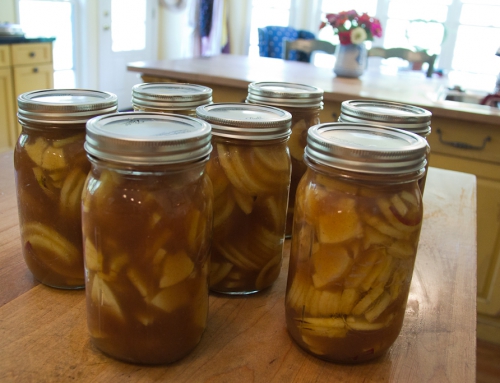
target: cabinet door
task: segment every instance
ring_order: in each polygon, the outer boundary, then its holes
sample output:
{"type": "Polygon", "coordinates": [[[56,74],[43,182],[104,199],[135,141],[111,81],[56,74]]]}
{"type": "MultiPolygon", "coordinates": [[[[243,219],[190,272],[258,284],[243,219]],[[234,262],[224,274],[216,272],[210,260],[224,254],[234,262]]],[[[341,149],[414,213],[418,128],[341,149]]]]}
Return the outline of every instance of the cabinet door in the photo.
{"type": "Polygon", "coordinates": [[[41,65],[23,66],[17,66],[13,68],[14,73],[15,93],[16,100],[20,94],[30,91],[42,89],[49,89],[53,88],[53,68],[52,64],[39,64],[41,65]]]}
{"type": "Polygon", "coordinates": [[[0,152],[10,149],[13,147],[17,138],[17,132],[15,128],[13,94],[11,72],[10,68],[0,69],[0,152]]]}
{"type": "Polygon", "coordinates": [[[9,45],[0,45],[0,68],[9,67],[10,67],[11,63],[11,59],[9,45]]]}
{"type": "MultiPolygon", "coordinates": [[[[42,64],[29,66],[21,66],[13,67],[14,89],[15,102],[17,103],[17,97],[23,93],[36,90],[49,89],[53,89],[53,66],[51,62],[50,64],[42,64]]],[[[16,135],[20,135],[21,129],[20,124],[16,124],[16,135]]],[[[15,107],[17,111],[17,104],[15,107]]]]}
{"type": "Polygon", "coordinates": [[[500,182],[479,178],[477,180],[477,207],[478,227],[477,231],[478,253],[478,269],[477,282],[478,290],[477,309],[478,313],[496,316],[500,315],[500,182]]]}
{"type": "Polygon", "coordinates": [[[477,178],[477,312],[483,314],[494,316],[500,315],[500,165],[444,155],[431,152],[430,161],[430,166],[475,174],[477,178]]]}

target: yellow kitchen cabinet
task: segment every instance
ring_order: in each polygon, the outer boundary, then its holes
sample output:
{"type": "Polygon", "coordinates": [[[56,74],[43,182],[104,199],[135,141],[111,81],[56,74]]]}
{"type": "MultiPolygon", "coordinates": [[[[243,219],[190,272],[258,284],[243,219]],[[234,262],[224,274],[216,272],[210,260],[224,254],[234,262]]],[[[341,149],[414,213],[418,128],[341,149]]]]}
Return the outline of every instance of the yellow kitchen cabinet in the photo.
{"type": "Polygon", "coordinates": [[[477,334],[479,338],[500,344],[500,126],[484,124],[481,125],[463,121],[440,118],[433,118],[432,123],[433,133],[427,138],[431,147],[430,165],[436,167],[475,174],[477,178],[477,302],[478,321],[477,334]]]}
{"type": "Polygon", "coordinates": [[[14,106],[12,98],[13,92],[13,87],[11,69],[10,47],[7,45],[0,45],[0,153],[11,148],[15,133],[15,127],[14,106]]]}
{"type": "Polygon", "coordinates": [[[47,42],[22,43],[16,43],[0,45],[0,151],[5,151],[14,147],[21,129],[16,117],[17,111],[17,96],[26,92],[39,89],[49,89],[53,88],[53,75],[52,42],[47,42]]]}

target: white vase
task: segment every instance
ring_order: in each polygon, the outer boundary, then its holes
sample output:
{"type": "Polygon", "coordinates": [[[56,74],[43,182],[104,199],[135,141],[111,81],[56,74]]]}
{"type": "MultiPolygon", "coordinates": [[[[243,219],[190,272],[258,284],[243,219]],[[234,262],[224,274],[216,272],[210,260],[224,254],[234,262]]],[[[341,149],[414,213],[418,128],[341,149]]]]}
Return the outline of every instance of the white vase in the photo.
{"type": "Polygon", "coordinates": [[[357,78],[363,74],[367,64],[367,50],[364,44],[351,44],[343,45],[341,44],[337,46],[336,55],[336,59],[333,71],[338,77],[344,77],[357,78]]]}

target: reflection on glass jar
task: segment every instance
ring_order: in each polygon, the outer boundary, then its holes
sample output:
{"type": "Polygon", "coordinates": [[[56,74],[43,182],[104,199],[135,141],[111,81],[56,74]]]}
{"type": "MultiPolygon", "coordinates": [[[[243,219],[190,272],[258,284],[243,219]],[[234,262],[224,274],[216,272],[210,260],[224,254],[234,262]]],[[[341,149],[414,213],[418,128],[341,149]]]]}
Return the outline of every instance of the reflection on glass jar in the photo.
{"type": "Polygon", "coordinates": [[[117,108],[117,96],[108,93],[88,90],[40,90],[19,95],[19,120],[22,126],[22,132],[15,147],[14,160],[16,175],[16,185],[23,256],[28,267],[36,279],[48,286],[67,289],[84,288],[84,275],[81,230],[80,196],[90,167],[83,146],[85,138],[85,124],[87,120],[100,114],[115,112],[117,108]]]}
{"type": "Polygon", "coordinates": [[[198,116],[212,124],[214,150],[211,156],[207,171],[212,181],[214,190],[214,215],[213,240],[211,256],[210,287],[213,291],[230,294],[250,294],[271,286],[277,278],[281,269],[290,178],[290,161],[286,142],[290,132],[290,113],[271,107],[243,104],[213,104],[197,109],[198,116]]]}
{"type": "Polygon", "coordinates": [[[296,189],[299,182],[306,170],[306,166],[303,161],[303,156],[307,138],[307,132],[310,127],[320,123],[319,115],[323,107],[323,90],[312,86],[300,84],[281,82],[255,82],[248,85],[248,94],[246,102],[256,104],[270,105],[288,111],[292,116],[292,132],[288,142],[288,146],[291,158],[292,168],[287,216],[286,231],[286,238],[291,237],[292,231],[293,217],[296,189]]]}
{"type": "Polygon", "coordinates": [[[344,363],[356,363],[372,359],[384,353],[397,338],[402,326],[418,244],[423,214],[421,193],[417,182],[425,173],[426,141],[415,134],[384,128],[382,134],[376,127],[357,124],[333,123],[320,125],[310,129],[305,157],[308,168],[298,187],[286,298],[286,320],[289,333],[302,348],[321,359],[344,363]]]}
{"type": "Polygon", "coordinates": [[[93,165],[83,192],[82,213],[86,276],[87,316],[91,340],[101,351],[113,357],[134,363],[157,364],[174,362],[192,351],[200,340],[206,326],[208,310],[208,280],[213,201],[212,185],[205,170],[211,148],[209,125],[200,120],[189,117],[136,112],[118,114],[92,120],[88,122],[86,148],[93,165]]]}

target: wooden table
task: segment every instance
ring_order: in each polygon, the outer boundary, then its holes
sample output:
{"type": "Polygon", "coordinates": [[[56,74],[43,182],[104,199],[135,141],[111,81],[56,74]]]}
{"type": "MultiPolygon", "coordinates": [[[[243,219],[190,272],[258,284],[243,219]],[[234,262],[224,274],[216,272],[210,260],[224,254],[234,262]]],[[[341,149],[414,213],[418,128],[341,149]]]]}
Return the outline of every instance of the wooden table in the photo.
{"type": "Polygon", "coordinates": [[[336,77],[331,69],[318,67],[308,63],[282,60],[273,58],[221,54],[217,56],[192,58],[173,60],[159,60],[132,62],[126,66],[129,71],[140,73],[145,82],[163,81],[186,82],[205,85],[213,89],[214,102],[240,102],[245,100],[249,83],[256,81],[270,81],[300,83],[318,87],[324,90],[324,110],[320,117],[322,122],[337,120],[341,101],[352,99],[374,99],[401,102],[426,108],[433,113],[433,122],[437,117],[458,119],[462,121],[469,121],[477,124],[482,123],[500,126],[500,109],[485,106],[442,100],[439,95],[443,89],[458,84],[447,78],[427,78],[424,72],[409,71],[394,73],[382,73],[378,67],[372,65],[359,79],[336,77]]]}
{"type": "Polygon", "coordinates": [[[167,382],[287,382],[475,382],[476,363],[476,185],[474,175],[431,168],[428,177],[424,199],[425,215],[418,254],[403,329],[399,337],[387,354],[375,361],[357,366],[331,364],[315,358],[302,351],[288,336],[284,319],[284,296],[289,249],[287,242],[284,266],[277,282],[267,291],[247,297],[211,296],[207,330],[197,348],[183,360],[168,366],[149,367],[122,363],[104,356],[91,345],[86,328],[85,291],[67,291],[50,288],[36,282],[26,267],[21,254],[12,155],[10,151],[0,156],[0,382],[141,382],[160,381],[167,382]]]}

